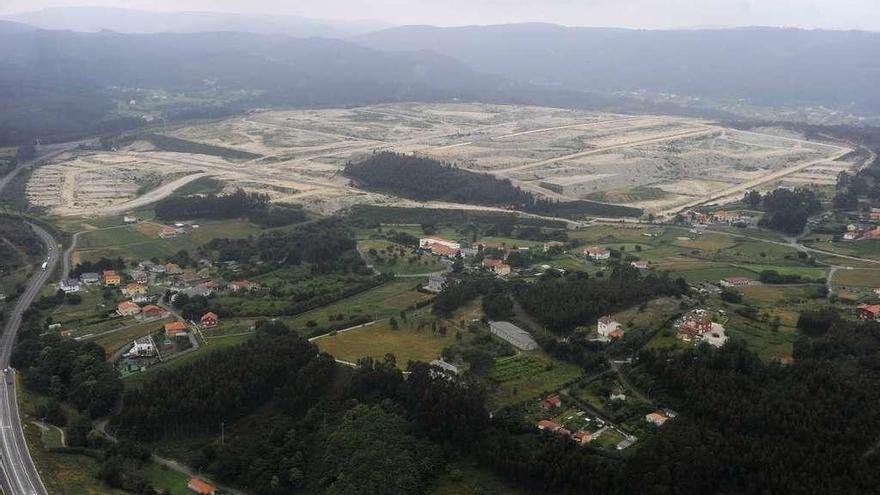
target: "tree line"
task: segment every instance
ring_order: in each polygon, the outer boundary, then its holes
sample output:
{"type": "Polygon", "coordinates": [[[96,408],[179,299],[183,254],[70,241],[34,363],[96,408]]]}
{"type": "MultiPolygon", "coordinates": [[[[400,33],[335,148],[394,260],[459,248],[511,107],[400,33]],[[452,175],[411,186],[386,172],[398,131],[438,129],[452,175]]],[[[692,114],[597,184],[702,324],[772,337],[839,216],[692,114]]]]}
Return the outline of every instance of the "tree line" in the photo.
{"type": "Polygon", "coordinates": [[[360,162],[347,164],[343,172],[358,186],[390,193],[407,198],[422,201],[446,201],[500,207],[528,212],[569,218],[590,215],[617,216],[640,216],[643,211],[635,208],[583,201],[560,202],[536,196],[513,185],[509,179],[499,179],[493,175],[463,170],[454,165],[423,157],[381,151],[360,162]]]}
{"type": "Polygon", "coordinates": [[[529,313],[549,329],[556,332],[567,333],[579,325],[583,325],[604,315],[657,297],[682,295],[687,293],[688,289],[687,283],[681,278],[673,279],[666,274],[649,273],[643,276],[633,266],[620,264],[613,267],[608,276],[600,278],[590,278],[586,273],[573,273],[562,276],[549,271],[543,275],[534,283],[516,283],[513,288],[513,294],[521,306],[529,313]]]}
{"type": "Polygon", "coordinates": [[[744,197],[744,202],[754,209],[759,209],[765,213],[759,222],[760,226],[788,234],[795,235],[799,234],[803,231],[810,216],[821,211],[821,202],[814,191],[805,188],[789,189],[779,188],[763,195],[757,191],[748,191],[744,197]]]}

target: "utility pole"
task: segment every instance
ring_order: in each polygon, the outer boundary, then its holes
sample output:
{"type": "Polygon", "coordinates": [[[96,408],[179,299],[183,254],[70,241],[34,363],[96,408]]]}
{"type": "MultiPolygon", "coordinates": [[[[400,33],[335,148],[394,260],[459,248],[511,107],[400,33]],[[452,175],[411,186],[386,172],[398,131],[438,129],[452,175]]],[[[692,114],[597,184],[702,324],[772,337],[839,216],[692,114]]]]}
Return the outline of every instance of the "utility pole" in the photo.
{"type": "Polygon", "coordinates": [[[222,447],[225,443],[224,432],[225,434],[225,422],[222,422],[221,420],[221,445],[222,447]]]}

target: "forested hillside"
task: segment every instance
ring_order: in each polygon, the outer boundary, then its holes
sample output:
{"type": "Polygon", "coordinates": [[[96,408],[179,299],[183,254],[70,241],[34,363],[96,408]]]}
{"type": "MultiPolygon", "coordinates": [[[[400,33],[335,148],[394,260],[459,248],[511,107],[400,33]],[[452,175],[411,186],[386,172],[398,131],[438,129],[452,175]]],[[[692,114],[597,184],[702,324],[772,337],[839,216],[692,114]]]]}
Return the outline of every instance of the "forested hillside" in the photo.
{"type": "Polygon", "coordinates": [[[561,217],[576,218],[588,215],[609,216],[639,216],[643,212],[639,209],[584,201],[558,202],[538,197],[514,185],[507,179],[499,179],[490,174],[484,174],[463,170],[454,165],[423,157],[381,151],[358,163],[349,163],[343,172],[358,186],[421,201],[445,201],[490,206],[561,217]]]}
{"type": "Polygon", "coordinates": [[[575,273],[565,276],[550,274],[543,275],[534,283],[521,283],[514,286],[513,293],[523,308],[549,328],[560,332],[564,332],[602,316],[631,305],[641,303],[657,297],[688,294],[688,284],[682,279],[670,279],[667,274],[659,275],[652,273],[642,276],[638,270],[628,265],[616,265],[608,276],[601,278],[590,278],[585,274],[575,273]]]}

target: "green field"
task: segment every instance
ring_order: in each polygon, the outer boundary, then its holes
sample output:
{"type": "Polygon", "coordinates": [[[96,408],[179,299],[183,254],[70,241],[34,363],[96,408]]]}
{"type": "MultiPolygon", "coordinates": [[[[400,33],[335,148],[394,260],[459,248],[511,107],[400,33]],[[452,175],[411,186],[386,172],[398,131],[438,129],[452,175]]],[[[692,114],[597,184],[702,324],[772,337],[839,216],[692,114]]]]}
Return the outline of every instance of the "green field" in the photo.
{"type": "Polygon", "coordinates": [[[153,487],[160,490],[164,490],[171,495],[192,495],[193,492],[187,488],[187,484],[190,478],[166,467],[154,463],[150,463],[141,471],[145,480],[153,487]]]}
{"type": "Polygon", "coordinates": [[[580,367],[560,361],[541,351],[529,351],[526,356],[514,358],[510,363],[503,362],[500,366],[506,380],[490,391],[488,401],[490,406],[496,408],[534,399],[551,393],[558,392],[559,388],[576,379],[583,374],[580,367]]]}
{"type": "Polygon", "coordinates": [[[492,379],[499,383],[504,383],[523,378],[536,373],[542,372],[546,364],[529,355],[523,354],[519,354],[508,358],[504,358],[496,360],[494,369],[492,375],[492,379]]]}
{"type": "Polygon", "coordinates": [[[306,329],[308,321],[314,321],[317,325],[312,330],[341,325],[346,321],[365,318],[372,320],[397,316],[400,312],[418,303],[428,300],[431,296],[414,290],[425,283],[425,279],[415,278],[407,278],[392,281],[375,288],[326,306],[302,314],[284,321],[294,329],[306,329]],[[339,315],[344,316],[340,321],[339,315]]]}
{"type": "Polygon", "coordinates": [[[170,321],[168,318],[164,319],[136,325],[117,331],[94,338],[93,341],[100,346],[109,354],[111,354],[138,338],[148,335],[162,328],[165,322],[170,321]]]}
{"type": "Polygon", "coordinates": [[[319,338],[314,341],[321,351],[327,352],[336,358],[353,363],[363,357],[372,357],[377,360],[382,360],[387,353],[394,354],[399,367],[405,367],[409,361],[418,361],[429,362],[439,357],[442,350],[456,342],[453,331],[444,336],[439,333],[435,334],[428,328],[419,331],[406,325],[401,324],[399,329],[393,330],[386,320],[376,324],[319,338]]]}
{"type": "Polygon", "coordinates": [[[102,257],[121,257],[132,260],[139,260],[171,256],[182,249],[194,253],[198,247],[215,238],[240,238],[259,233],[262,229],[246,220],[232,219],[230,220],[210,220],[197,223],[199,229],[188,229],[188,234],[169,239],[162,239],[157,236],[162,224],[154,223],[144,223],[116,228],[91,231],[80,235],[76,250],[73,254],[74,263],[84,260],[96,260],[102,257]]]}

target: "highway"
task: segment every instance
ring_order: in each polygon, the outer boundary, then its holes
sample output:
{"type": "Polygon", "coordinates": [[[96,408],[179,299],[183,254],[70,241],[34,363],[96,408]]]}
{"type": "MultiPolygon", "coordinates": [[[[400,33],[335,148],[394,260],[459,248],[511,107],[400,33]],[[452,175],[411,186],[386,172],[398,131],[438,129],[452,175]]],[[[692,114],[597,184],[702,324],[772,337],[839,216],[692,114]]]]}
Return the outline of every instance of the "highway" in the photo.
{"type": "Polygon", "coordinates": [[[0,486],[5,495],[46,495],[47,492],[33,463],[22,429],[17,404],[15,372],[9,367],[10,357],[20,326],[23,312],[29,307],[51,275],[59,259],[56,240],[45,230],[35,225],[29,224],[44,243],[48,252],[47,265],[44,271],[38,267],[27,285],[25,292],[19,297],[13,310],[9,313],[0,342],[0,367],[4,382],[0,388],[0,467],[2,471],[0,486]]]}

